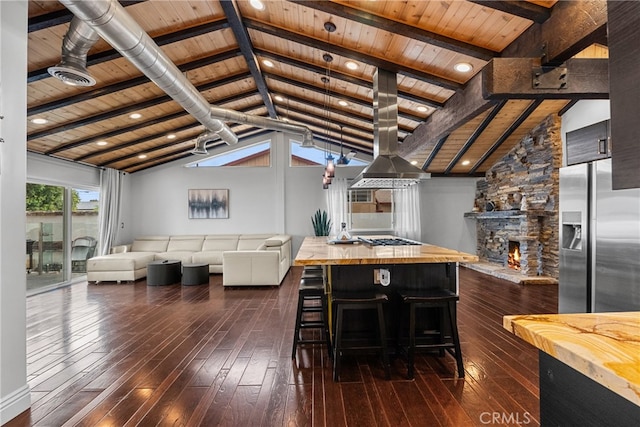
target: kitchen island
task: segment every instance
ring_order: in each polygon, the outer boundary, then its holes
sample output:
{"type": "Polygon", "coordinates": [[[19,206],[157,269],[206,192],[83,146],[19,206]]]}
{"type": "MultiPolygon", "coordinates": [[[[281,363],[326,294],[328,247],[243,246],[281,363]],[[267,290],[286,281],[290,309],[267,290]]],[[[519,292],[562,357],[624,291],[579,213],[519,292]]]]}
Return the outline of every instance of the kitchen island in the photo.
{"type": "MultiPolygon", "coordinates": [[[[355,240],[351,243],[328,243],[328,237],[307,237],[303,242],[294,260],[294,265],[303,266],[324,265],[328,293],[335,291],[372,291],[385,293],[389,296],[390,302],[386,317],[388,337],[392,342],[397,336],[399,322],[403,321],[397,299],[397,291],[430,288],[442,288],[458,293],[458,262],[478,262],[477,256],[433,245],[416,242],[418,244],[377,246],[355,240]]],[[[350,327],[354,330],[365,330],[375,323],[370,319],[350,319],[350,327]]],[[[393,236],[366,236],[370,240],[374,238],[389,239],[393,236]]],[[[430,320],[423,318],[418,322],[430,320]]]]}
{"type": "Polygon", "coordinates": [[[625,312],[621,313],[589,313],[504,316],[503,327],[539,349],[540,393],[541,425],[620,426],[637,426],[640,419],[640,312],[625,312]]]}

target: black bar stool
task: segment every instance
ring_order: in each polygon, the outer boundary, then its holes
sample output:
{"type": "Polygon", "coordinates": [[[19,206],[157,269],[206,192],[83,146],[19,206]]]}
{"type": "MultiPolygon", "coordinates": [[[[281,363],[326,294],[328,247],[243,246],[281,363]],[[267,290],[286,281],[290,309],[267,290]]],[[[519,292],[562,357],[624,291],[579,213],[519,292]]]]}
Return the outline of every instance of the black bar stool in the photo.
{"type": "Polygon", "coordinates": [[[328,322],[328,307],[323,278],[304,278],[300,280],[296,320],[292,352],[292,359],[295,359],[298,345],[307,344],[326,344],[329,355],[331,358],[331,346],[328,322]],[[304,339],[300,337],[301,329],[320,329],[321,339],[304,339]],[[304,315],[314,313],[319,314],[313,320],[304,315]]]}
{"type": "Polygon", "coordinates": [[[414,357],[416,349],[437,350],[443,355],[445,350],[455,358],[457,365],[458,375],[461,379],[465,376],[457,325],[456,306],[459,296],[455,293],[446,289],[431,288],[422,290],[403,291],[399,292],[403,305],[409,307],[409,332],[408,355],[408,378],[412,379],[414,375],[414,357]],[[416,308],[435,309],[439,310],[438,329],[421,333],[419,338],[425,338],[426,342],[416,343],[416,308]],[[448,320],[449,336],[444,334],[448,320]],[[433,342],[433,337],[437,337],[437,342],[433,342]]]}
{"type": "Polygon", "coordinates": [[[390,370],[389,359],[387,349],[386,327],[384,315],[383,305],[388,302],[388,296],[384,294],[380,293],[346,292],[333,292],[331,296],[332,306],[332,310],[335,310],[336,318],[333,353],[334,358],[333,375],[334,381],[339,381],[341,358],[344,351],[350,351],[348,352],[379,350],[381,353],[385,374],[385,379],[390,379],[390,370]],[[345,311],[355,311],[358,310],[375,310],[377,317],[377,337],[379,344],[371,344],[360,342],[356,342],[352,345],[348,345],[343,335],[344,331],[343,319],[345,311]]]}

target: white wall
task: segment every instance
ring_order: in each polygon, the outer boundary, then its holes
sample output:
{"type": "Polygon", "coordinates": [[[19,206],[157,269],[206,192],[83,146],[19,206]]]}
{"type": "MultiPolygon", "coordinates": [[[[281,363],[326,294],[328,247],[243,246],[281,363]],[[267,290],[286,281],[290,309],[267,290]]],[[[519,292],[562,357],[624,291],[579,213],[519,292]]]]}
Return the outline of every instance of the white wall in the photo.
{"type": "MultiPolygon", "coordinates": [[[[133,238],[138,235],[159,234],[219,234],[275,232],[291,234],[294,238],[294,255],[304,236],[312,234],[311,217],[318,208],[325,209],[325,201],[321,183],[322,167],[289,167],[289,144],[287,135],[280,133],[272,133],[271,167],[216,167],[186,168],[181,165],[198,159],[194,157],[130,175],[131,192],[125,205],[129,205],[131,216],[124,230],[130,230],[121,235],[133,238]],[[229,219],[188,219],[187,196],[189,189],[229,189],[229,219]]],[[[262,137],[247,141],[240,145],[247,145],[266,139],[262,137]]]]}
{"type": "Polygon", "coordinates": [[[474,203],[476,184],[479,178],[433,178],[421,183],[421,193],[422,241],[472,254],[476,254],[476,222],[471,219],[464,219],[463,214],[472,210],[474,203]]]}
{"type": "Polygon", "coordinates": [[[28,3],[24,1],[0,1],[0,117],[0,139],[0,234],[0,424],[3,424],[30,407],[30,396],[26,372],[26,308],[25,239],[26,114],[27,34],[28,3]]]}

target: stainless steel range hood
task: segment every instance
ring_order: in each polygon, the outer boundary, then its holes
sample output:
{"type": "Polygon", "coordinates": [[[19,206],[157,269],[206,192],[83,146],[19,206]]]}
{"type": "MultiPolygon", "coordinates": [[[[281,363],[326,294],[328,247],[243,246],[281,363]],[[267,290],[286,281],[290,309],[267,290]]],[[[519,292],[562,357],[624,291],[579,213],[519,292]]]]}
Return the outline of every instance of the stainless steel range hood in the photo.
{"type": "Polygon", "coordinates": [[[402,188],[416,184],[421,180],[430,178],[430,174],[425,172],[413,165],[397,154],[398,146],[398,131],[397,78],[395,73],[378,69],[374,75],[373,87],[374,91],[373,107],[374,111],[374,159],[355,179],[349,188],[360,188],[387,189],[402,188]]]}

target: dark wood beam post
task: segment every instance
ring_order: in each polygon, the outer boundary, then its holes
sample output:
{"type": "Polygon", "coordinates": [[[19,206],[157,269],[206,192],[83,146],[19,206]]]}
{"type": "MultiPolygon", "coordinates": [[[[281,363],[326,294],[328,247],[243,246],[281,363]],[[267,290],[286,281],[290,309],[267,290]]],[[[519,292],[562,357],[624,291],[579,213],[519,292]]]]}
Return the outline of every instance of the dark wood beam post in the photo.
{"type": "Polygon", "coordinates": [[[537,23],[544,23],[550,16],[550,10],[548,8],[524,1],[480,0],[470,0],[471,2],[490,8],[531,20],[537,23]]]}
{"type": "Polygon", "coordinates": [[[609,99],[609,74],[608,59],[570,59],[559,67],[541,67],[539,58],[495,58],[486,65],[482,72],[483,82],[483,97],[489,99],[609,99]],[[559,77],[560,71],[566,71],[566,77],[564,86],[559,77]],[[536,77],[534,72],[542,70],[542,74],[536,77]]]}

